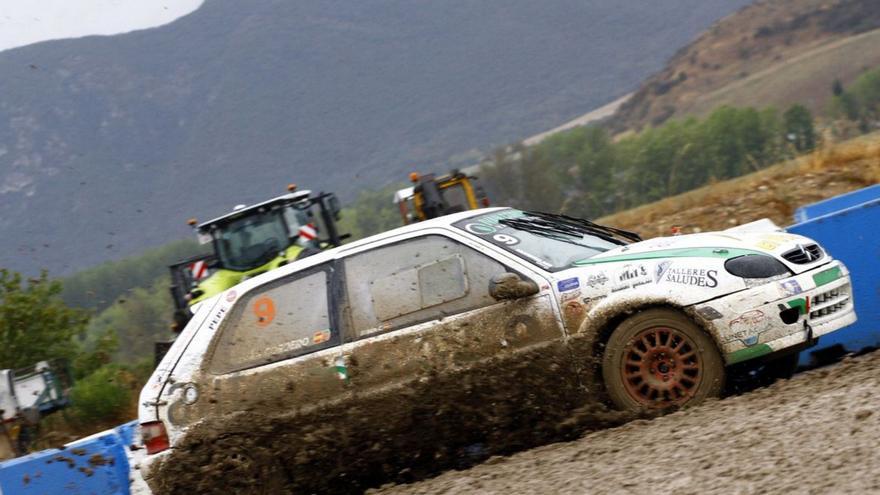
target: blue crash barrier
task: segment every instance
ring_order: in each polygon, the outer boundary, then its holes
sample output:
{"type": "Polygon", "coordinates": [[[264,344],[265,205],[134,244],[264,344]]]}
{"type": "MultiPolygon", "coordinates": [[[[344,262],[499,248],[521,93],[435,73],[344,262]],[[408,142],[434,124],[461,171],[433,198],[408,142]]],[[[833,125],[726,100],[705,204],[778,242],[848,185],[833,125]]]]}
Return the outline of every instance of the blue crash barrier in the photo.
{"type": "Polygon", "coordinates": [[[0,463],[0,495],[62,494],[93,495],[130,495],[129,483],[130,469],[126,450],[132,443],[137,421],[132,421],[116,428],[72,443],[60,449],[50,449],[0,463]]]}
{"type": "Polygon", "coordinates": [[[810,220],[872,201],[880,198],[880,183],[869,187],[843,194],[798,208],[795,212],[794,217],[794,221],[798,224],[804,223],[810,220]]]}
{"type": "Polygon", "coordinates": [[[858,320],[855,324],[820,338],[819,345],[802,353],[800,365],[816,364],[849,352],[855,352],[880,346],[880,185],[876,185],[803,207],[797,211],[796,218],[806,219],[786,229],[790,232],[803,235],[816,240],[834,257],[843,261],[851,271],[852,291],[858,320]]]}

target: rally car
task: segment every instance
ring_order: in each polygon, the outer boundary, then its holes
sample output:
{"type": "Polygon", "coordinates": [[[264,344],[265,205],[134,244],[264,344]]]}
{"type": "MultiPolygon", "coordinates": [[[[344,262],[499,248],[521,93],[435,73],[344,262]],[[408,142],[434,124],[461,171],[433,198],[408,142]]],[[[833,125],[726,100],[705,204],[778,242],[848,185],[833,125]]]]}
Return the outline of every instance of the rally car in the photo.
{"type": "Polygon", "coordinates": [[[792,354],[856,320],[847,268],[810,239],[784,233],[717,232],[641,240],[636,234],[565,216],[497,208],[459,213],[403,227],[303,259],[247,281],[197,306],[194,316],[141,392],[139,416],[148,456],[141,469],[154,488],[209,490],[221,479],[224,489],[244,490],[243,480],[261,480],[263,490],[302,482],[312,491],[330,490],[334,479],[350,487],[359,473],[390,472],[420,464],[433,465],[477,444],[482,453],[505,452],[555,428],[572,410],[592,401],[630,412],[674,409],[721,394],[729,368],[792,354]],[[209,477],[197,466],[222,463],[209,477]]]}

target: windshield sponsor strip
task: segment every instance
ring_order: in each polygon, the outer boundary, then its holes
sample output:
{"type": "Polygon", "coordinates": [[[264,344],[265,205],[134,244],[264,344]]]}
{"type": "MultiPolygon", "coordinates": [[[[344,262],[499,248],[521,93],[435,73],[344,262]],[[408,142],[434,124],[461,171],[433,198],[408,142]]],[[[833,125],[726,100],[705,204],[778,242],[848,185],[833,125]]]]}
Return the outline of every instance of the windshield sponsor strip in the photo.
{"type": "Polygon", "coordinates": [[[572,264],[578,266],[615,262],[667,258],[691,257],[714,258],[726,259],[746,255],[768,255],[765,253],[747,249],[712,247],[706,248],[683,248],[662,250],[650,252],[619,255],[600,258],[591,258],[577,261],[572,264]]]}
{"type": "Polygon", "coordinates": [[[842,272],[840,267],[834,267],[832,268],[813,275],[813,279],[817,287],[827,284],[842,277],[842,272]]]}

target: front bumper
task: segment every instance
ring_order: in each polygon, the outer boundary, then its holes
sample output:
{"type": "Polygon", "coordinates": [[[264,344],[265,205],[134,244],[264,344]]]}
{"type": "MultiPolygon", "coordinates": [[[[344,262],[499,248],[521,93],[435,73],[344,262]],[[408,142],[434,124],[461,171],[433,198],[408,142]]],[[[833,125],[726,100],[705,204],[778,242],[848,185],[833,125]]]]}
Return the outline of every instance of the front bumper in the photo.
{"type": "Polygon", "coordinates": [[[790,278],[770,283],[694,306],[695,310],[715,337],[727,363],[732,364],[745,361],[796,346],[809,344],[819,337],[854,323],[857,319],[853,304],[849,272],[840,260],[832,262],[790,278]]]}

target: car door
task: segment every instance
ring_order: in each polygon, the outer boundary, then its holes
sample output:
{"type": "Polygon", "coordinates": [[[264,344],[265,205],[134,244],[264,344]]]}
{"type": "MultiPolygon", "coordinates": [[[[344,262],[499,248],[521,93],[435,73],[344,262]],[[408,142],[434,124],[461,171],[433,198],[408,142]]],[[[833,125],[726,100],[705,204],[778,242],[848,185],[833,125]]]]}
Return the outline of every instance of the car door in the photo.
{"type": "MultiPolygon", "coordinates": [[[[502,261],[504,257],[493,257],[488,246],[470,246],[446,234],[424,234],[355,253],[342,259],[345,296],[343,315],[346,343],[341,350],[348,381],[361,400],[358,406],[366,424],[381,424],[387,438],[407,438],[415,442],[410,452],[422,459],[426,445],[476,442],[498,452],[517,438],[509,432],[527,426],[536,434],[535,424],[547,420],[546,406],[558,411],[573,401],[577,386],[560,319],[547,282],[538,274],[518,264],[502,261]],[[537,283],[539,293],[515,300],[497,301],[489,295],[489,285],[494,276],[512,272],[537,283]]],[[[404,450],[396,439],[396,453],[404,450]]]]}

